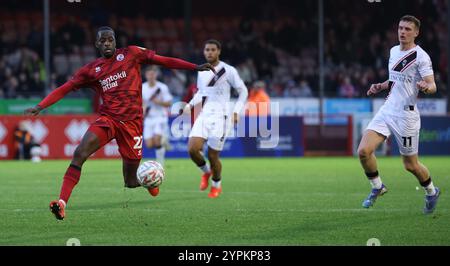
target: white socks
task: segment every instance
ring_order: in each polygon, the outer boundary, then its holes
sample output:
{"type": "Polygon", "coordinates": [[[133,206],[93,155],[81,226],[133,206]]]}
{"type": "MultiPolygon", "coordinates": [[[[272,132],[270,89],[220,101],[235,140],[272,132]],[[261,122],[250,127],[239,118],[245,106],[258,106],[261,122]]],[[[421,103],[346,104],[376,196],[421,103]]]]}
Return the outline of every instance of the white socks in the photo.
{"type": "Polygon", "coordinates": [[[202,173],[208,173],[210,172],[210,168],[208,164],[206,162],[205,165],[201,166],[198,167],[204,172],[202,173]]]}
{"type": "Polygon", "coordinates": [[[221,180],[217,181],[212,180],[212,187],[219,188],[221,187],[221,180]]]}
{"type": "Polygon", "coordinates": [[[59,202],[63,204],[64,208],[66,207],[66,202],[64,200],[60,199],[59,198],[59,202]]]}
{"type": "Polygon", "coordinates": [[[380,177],[379,176],[373,179],[369,179],[371,185],[373,189],[381,189],[382,185],[382,182],[380,177]]]}
{"type": "Polygon", "coordinates": [[[436,194],[436,190],[432,181],[431,181],[429,185],[425,187],[423,187],[425,191],[427,196],[432,196],[436,194]]]}
{"type": "Polygon", "coordinates": [[[164,165],[165,155],[166,149],[163,145],[161,148],[157,149],[155,149],[156,159],[163,167],[164,165]]]}

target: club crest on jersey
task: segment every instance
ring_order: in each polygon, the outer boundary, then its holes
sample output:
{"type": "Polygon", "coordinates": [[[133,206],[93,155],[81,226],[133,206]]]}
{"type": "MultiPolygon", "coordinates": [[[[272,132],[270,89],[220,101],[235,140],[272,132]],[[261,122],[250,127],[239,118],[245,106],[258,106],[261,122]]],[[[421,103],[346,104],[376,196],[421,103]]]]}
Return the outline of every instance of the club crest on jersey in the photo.
{"type": "Polygon", "coordinates": [[[124,59],[124,55],[122,54],[118,54],[116,58],[117,61],[123,61],[124,59]]]}
{"type": "Polygon", "coordinates": [[[402,61],[402,67],[404,67],[406,65],[408,61],[406,59],[402,61]]]}
{"type": "Polygon", "coordinates": [[[95,69],[95,73],[97,73],[101,71],[101,67],[96,67],[95,69]]]}

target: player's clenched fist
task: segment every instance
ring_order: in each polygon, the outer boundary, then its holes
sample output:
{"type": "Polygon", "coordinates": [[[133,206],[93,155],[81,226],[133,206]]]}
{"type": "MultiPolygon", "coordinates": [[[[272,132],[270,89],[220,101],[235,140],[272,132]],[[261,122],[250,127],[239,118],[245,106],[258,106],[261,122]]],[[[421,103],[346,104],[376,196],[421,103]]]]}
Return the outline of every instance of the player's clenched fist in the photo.
{"type": "Polygon", "coordinates": [[[216,70],[215,72],[214,66],[213,66],[209,63],[204,63],[206,64],[198,65],[197,64],[196,70],[199,71],[206,71],[210,70],[214,73],[216,73],[216,70]]]}
{"type": "Polygon", "coordinates": [[[372,84],[367,92],[367,94],[368,96],[376,94],[382,90],[382,84],[380,83],[375,83],[377,84],[372,84]]]}
{"type": "Polygon", "coordinates": [[[27,115],[37,116],[40,112],[43,109],[39,106],[34,106],[36,107],[29,108],[24,111],[24,114],[27,115]]]}
{"type": "Polygon", "coordinates": [[[179,110],[179,115],[183,115],[184,114],[189,115],[191,112],[191,106],[190,104],[186,104],[184,107],[179,110]]]}
{"type": "Polygon", "coordinates": [[[429,90],[429,86],[428,83],[422,80],[423,81],[417,82],[417,85],[418,89],[426,94],[427,94],[429,90]]]}

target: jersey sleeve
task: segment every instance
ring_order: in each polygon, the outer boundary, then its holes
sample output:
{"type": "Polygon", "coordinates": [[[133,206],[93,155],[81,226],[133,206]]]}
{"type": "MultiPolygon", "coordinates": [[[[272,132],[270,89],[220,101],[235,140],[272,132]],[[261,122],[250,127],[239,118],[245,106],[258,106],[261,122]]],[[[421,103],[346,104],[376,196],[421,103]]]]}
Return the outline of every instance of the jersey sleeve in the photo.
{"type": "Polygon", "coordinates": [[[57,88],[54,90],[41,101],[37,105],[44,109],[52,105],[61,99],[70,92],[74,90],[74,85],[70,82],[66,82],[61,86],[57,88]]]}
{"type": "Polygon", "coordinates": [[[388,59],[387,70],[389,74],[391,63],[392,65],[392,56],[394,47],[392,47],[389,52],[389,57],[388,59]]]}
{"type": "Polygon", "coordinates": [[[431,59],[427,54],[423,54],[420,58],[418,62],[418,70],[420,74],[421,77],[423,78],[427,76],[430,76],[434,74],[432,64],[431,59]]]}
{"type": "Polygon", "coordinates": [[[164,102],[168,102],[173,100],[173,97],[171,93],[170,92],[169,88],[165,85],[165,87],[164,85],[162,91],[163,95],[162,93],[162,98],[164,102]]]}
{"type": "Polygon", "coordinates": [[[142,86],[142,98],[143,102],[149,101],[148,100],[150,97],[149,92],[148,94],[147,83],[143,83],[142,86]]]}
{"type": "Polygon", "coordinates": [[[44,109],[52,105],[61,99],[66,95],[72,91],[74,91],[88,85],[92,81],[89,75],[89,68],[85,66],[77,71],[72,77],[72,78],[61,86],[54,90],[41,101],[38,105],[39,106],[44,109]]]}
{"type": "Polygon", "coordinates": [[[239,114],[242,110],[247,100],[248,96],[248,90],[245,84],[241,78],[240,77],[236,69],[232,67],[230,69],[231,75],[229,76],[229,80],[228,80],[231,86],[236,89],[239,94],[239,96],[234,107],[234,108],[233,112],[239,114]]]}
{"type": "Polygon", "coordinates": [[[197,91],[189,102],[188,104],[192,107],[196,106],[196,105],[201,103],[202,101],[202,96],[200,92],[198,91],[197,91]]]}
{"type": "Polygon", "coordinates": [[[69,83],[70,83],[73,88],[73,90],[76,90],[86,86],[88,86],[88,84],[92,82],[92,79],[89,74],[89,67],[87,66],[83,66],[76,72],[68,82],[69,83]]]}
{"type": "Polygon", "coordinates": [[[196,70],[197,66],[197,65],[184,60],[178,58],[168,57],[158,55],[154,54],[153,59],[148,63],[150,63],[163,66],[167,68],[174,69],[175,69],[196,70]]]}
{"type": "Polygon", "coordinates": [[[156,53],[152,50],[147,49],[142,47],[136,46],[129,46],[128,48],[136,59],[137,63],[142,64],[146,64],[151,63],[155,54],[156,53]]]}
{"type": "Polygon", "coordinates": [[[236,89],[244,87],[246,87],[243,81],[240,77],[237,71],[234,67],[230,67],[230,74],[232,74],[228,76],[228,81],[231,86],[236,89]]]}

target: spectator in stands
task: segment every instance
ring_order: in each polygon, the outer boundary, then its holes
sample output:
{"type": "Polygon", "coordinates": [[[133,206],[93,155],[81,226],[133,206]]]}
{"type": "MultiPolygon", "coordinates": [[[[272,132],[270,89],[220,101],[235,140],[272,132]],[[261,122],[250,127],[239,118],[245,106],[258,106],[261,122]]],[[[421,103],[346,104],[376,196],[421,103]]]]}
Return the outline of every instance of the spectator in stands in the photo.
{"type": "Polygon", "coordinates": [[[85,35],[83,30],[77,21],[74,16],[69,16],[69,20],[60,28],[58,34],[59,38],[61,38],[61,43],[67,45],[64,45],[64,49],[67,53],[71,51],[69,50],[74,49],[68,45],[75,45],[79,47],[81,47],[84,43],[85,39],[85,35]]]}
{"type": "Polygon", "coordinates": [[[270,98],[266,91],[266,85],[264,81],[256,81],[251,88],[248,97],[247,112],[246,114],[250,116],[266,116],[270,114],[270,98]]]}
{"type": "Polygon", "coordinates": [[[34,72],[30,78],[29,81],[30,86],[31,90],[31,96],[40,97],[44,93],[45,85],[41,77],[39,72],[34,72]]]}
{"type": "Polygon", "coordinates": [[[182,71],[172,69],[168,71],[163,72],[167,74],[164,79],[164,84],[165,82],[170,89],[171,87],[171,92],[174,96],[179,97],[181,97],[184,93],[186,86],[187,77],[185,73],[182,71]]]}
{"type": "Polygon", "coordinates": [[[299,89],[297,97],[313,97],[313,95],[312,90],[307,81],[303,79],[303,80],[300,81],[299,89]]]}
{"type": "Polygon", "coordinates": [[[298,97],[298,96],[300,93],[300,89],[295,81],[295,80],[290,79],[292,80],[288,80],[284,89],[284,97],[298,97]]]}
{"type": "MultiPolygon", "coordinates": [[[[316,17],[309,7],[316,7],[315,0],[295,1],[286,2],[285,10],[276,8],[276,0],[267,0],[247,8],[245,19],[230,15],[226,10],[218,10],[226,19],[219,21],[209,18],[207,23],[201,22],[200,31],[194,32],[193,37],[205,34],[224,40],[223,57],[237,66],[245,82],[249,84],[257,79],[270,80],[267,84],[271,95],[293,97],[290,92],[284,93],[271,88],[284,84],[290,79],[307,78],[312,87],[318,87],[312,80],[318,80],[318,52],[316,39],[303,37],[316,35],[316,17]],[[249,66],[248,61],[253,61],[250,78],[244,78],[249,66]],[[220,27],[210,27],[216,24],[220,27]]],[[[341,10],[326,15],[325,26],[325,49],[326,71],[325,92],[327,96],[338,96],[341,79],[335,78],[341,76],[349,76],[356,91],[351,97],[360,97],[365,95],[366,85],[376,80],[384,80],[388,78],[385,73],[388,55],[383,55],[396,40],[396,35],[389,30],[397,23],[388,19],[397,16],[396,11],[408,1],[388,1],[389,8],[383,11],[370,5],[355,4],[352,9],[339,8],[346,4],[346,0],[335,0],[326,3],[326,10],[341,10]],[[373,23],[369,18],[383,16],[385,19],[379,23],[373,23]],[[355,70],[359,71],[358,76],[354,76],[355,70]]],[[[125,46],[129,43],[151,43],[158,47],[158,51],[173,48],[175,43],[185,43],[183,27],[173,26],[177,24],[183,24],[183,20],[166,13],[157,13],[161,16],[149,18],[137,5],[129,8],[127,12],[134,14],[132,18],[125,18],[123,13],[111,12],[115,5],[95,9],[95,17],[79,17],[75,14],[67,19],[57,19],[58,7],[52,10],[51,43],[53,65],[52,72],[62,77],[73,74],[70,70],[80,64],[80,55],[83,64],[88,61],[83,57],[95,57],[95,50],[87,54],[84,47],[91,47],[92,41],[88,29],[95,29],[99,24],[105,24],[106,20],[117,30],[118,42],[125,46]],[[173,20],[169,27],[142,26],[154,20],[160,26],[163,20],[173,20]],[[174,35],[179,37],[174,43],[167,41],[175,39],[174,35]]],[[[43,31],[42,23],[29,20],[31,27],[27,30],[20,30],[19,21],[0,17],[0,27],[2,31],[0,38],[0,89],[7,98],[5,71],[9,67],[16,79],[23,70],[26,74],[28,80],[33,79],[33,73],[42,65],[43,31]],[[26,59],[31,51],[36,54],[39,60],[26,59]],[[20,63],[25,60],[27,66],[25,71],[20,63]]],[[[429,51],[433,61],[437,61],[435,72],[436,76],[440,74],[442,83],[438,88],[446,88],[449,79],[446,72],[447,56],[446,1],[415,1],[411,6],[413,11],[426,19],[426,23],[434,26],[420,39],[420,45],[429,51]]],[[[176,75],[164,73],[166,83],[177,83],[175,95],[181,96],[181,88],[186,86],[185,82],[180,83],[176,75]]],[[[181,57],[203,59],[202,51],[193,42],[193,49],[180,45],[193,53],[184,53],[181,57]]],[[[1,10],[13,15],[24,10],[18,3],[15,6],[1,10]]],[[[19,95],[26,91],[18,87],[13,95],[19,95]]],[[[206,5],[200,10],[196,8],[198,15],[207,10],[206,5]]],[[[441,90],[437,94],[427,97],[442,97],[441,90]]],[[[192,20],[200,19],[197,14],[192,20]]],[[[81,90],[78,96],[84,96],[81,90]]]]}
{"type": "Polygon", "coordinates": [[[21,121],[14,131],[14,137],[16,152],[15,159],[20,160],[24,159],[28,160],[30,159],[34,162],[41,162],[40,154],[41,156],[41,149],[40,144],[36,142],[32,134],[30,129],[29,122],[25,121],[21,121]]]}
{"type": "Polygon", "coordinates": [[[237,70],[244,83],[248,84],[257,79],[257,74],[256,69],[254,65],[253,60],[250,58],[248,58],[248,59],[237,66],[237,70]]]}
{"type": "Polygon", "coordinates": [[[346,76],[342,81],[342,82],[338,89],[338,96],[341,97],[348,98],[352,98],[357,96],[357,92],[354,86],[351,82],[350,77],[346,76]]]}
{"type": "Polygon", "coordinates": [[[284,88],[283,85],[277,82],[272,82],[272,85],[271,83],[269,88],[270,96],[272,97],[283,97],[283,92],[284,88]]]}
{"type": "Polygon", "coordinates": [[[8,78],[7,79],[5,83],[6,98],[16,98],[17,96],[17,91],[19,86],[19,82],[15,76],[10,75],[6,77],[8,78]]]}

